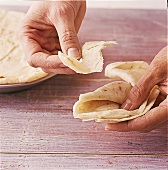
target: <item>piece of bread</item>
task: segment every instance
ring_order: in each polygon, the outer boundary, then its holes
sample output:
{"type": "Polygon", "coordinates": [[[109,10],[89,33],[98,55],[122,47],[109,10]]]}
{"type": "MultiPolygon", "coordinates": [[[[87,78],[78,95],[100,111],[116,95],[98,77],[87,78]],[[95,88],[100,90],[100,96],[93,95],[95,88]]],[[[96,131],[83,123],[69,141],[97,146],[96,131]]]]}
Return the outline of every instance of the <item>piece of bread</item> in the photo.
{"type": "Polygon", "coordinates": [[[78,60],[72,56],[69,56],[59,51],[58,54],[59,57],[63,64],[67,66],[76,72],[76,73],[87,74],[95,72],[101,72],[103,69],[103,58],[101,50],[116,43],[115,41],[95,41],[91,42],[87,42],[83,45],[82,50],[82,58],[79,60],[78,60]]]}
{"type": "Polygon", "coordinates": [[[148,67],[149,67],[148,63],[147,63],[143,61],[134,61],[130,62],[120,62],[112,63],[106,66],[105,71],[105,76],[110,78],[113,79],[120,79],[130,83],[133,87],[134,86],[145,72],[148,67]]]}

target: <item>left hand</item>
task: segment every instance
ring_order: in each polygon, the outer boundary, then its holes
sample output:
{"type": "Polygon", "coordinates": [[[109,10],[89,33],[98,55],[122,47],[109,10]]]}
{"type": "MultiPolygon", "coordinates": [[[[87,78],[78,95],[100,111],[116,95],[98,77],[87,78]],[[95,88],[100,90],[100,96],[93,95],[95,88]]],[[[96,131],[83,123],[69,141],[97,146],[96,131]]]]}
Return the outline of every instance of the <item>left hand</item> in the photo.
{"type": "Polygon", "coordinates": [[[153,108],[144,115],[135,119],[119,123],[115,123],[115,124],[108,123],[105,128],[106,130],[117,131],[126,132],[131,131],[148,132],[160,127],[167,123],[168,119],[168,110],[167,106],[168,100],[167,94],[168,96],[167,86],[168,82],[167,71],[167,47],[165,47],[159,52],[151,63],[148,70],[146,72],[133,88],[131,90],[126,101],[122,104],[121,108],[123,108],[127,110],[133,110],[139,107],[147,98],[148,97],[151,90],[155,85],[159,85],[160,93],[155,103],[153,108]]]}

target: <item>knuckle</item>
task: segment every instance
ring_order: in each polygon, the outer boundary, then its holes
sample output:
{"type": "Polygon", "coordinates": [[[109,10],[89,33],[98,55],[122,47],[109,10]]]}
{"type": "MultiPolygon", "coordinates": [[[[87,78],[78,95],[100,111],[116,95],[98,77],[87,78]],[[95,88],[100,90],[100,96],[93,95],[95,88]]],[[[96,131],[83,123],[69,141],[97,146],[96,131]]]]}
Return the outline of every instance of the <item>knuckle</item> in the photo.
{"type": "Polygon", "coordinates": [[[63,35],[61,38],[62,42],[65,43],[75,43],[77,38],[76,33],[74,31],[68,30],[69,31],[65,31],[64,30],[63,35]]]}
{"type": "Polygon", "coordinates": [[[156,62],[152,63],[151,67],[152,79],[153,81],[157,83],[163,80],[167,77],[167,63],[163,61],[163,62],[160,63],[156,62]]]}
{"type": "Polygon", "coordinates": [[[153,75],[152,79],[154,79],[158,78],[160,73],[159,72],[161,68],[161,66],[157,64],[154,63],[151,67],[151,72],[155,74],[153,75]]]}
{"type": "Polygon", "coordinates": [[[48,69],[54,69],[54,68],[48,60],[46,63],[48,69]]]}
{"type": "Polygon", "coordinates": [[[60,7],[56,9],[56,12],[57,18],[61,17],[66,16],[68,11],[68,7],[66,6],[60,6],[60,7]]]}
{"type": "Polygon", "coordinates": [[[137,98],[140,98],[142,96],[142,92],[143,86],[141,85],[135,85],[130,92],[130,95],[131,99],[135,100],[133,99],[137,98]]]}

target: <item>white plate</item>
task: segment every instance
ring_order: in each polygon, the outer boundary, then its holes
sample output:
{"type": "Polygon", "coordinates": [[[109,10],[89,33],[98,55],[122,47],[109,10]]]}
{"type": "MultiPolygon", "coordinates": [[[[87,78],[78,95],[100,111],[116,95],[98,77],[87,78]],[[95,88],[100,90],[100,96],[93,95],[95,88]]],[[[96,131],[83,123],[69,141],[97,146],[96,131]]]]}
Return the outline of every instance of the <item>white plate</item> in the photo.
{"type": "Polygon", "coordinates": [[[27,89],[32,87],[52,77],[56,75],[54,74],[50,74],[47,76],[32,82],[28,83],[18,84],[14,84],[0,85],[0,93],[7,93],[19,91],[27,89]]]}

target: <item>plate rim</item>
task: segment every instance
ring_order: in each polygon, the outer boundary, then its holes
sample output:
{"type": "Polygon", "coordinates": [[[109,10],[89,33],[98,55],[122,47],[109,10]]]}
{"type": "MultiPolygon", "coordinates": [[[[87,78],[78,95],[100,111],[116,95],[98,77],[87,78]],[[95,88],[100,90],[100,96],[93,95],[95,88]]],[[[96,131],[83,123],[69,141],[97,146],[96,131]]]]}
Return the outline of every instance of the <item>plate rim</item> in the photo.
{"type": "Polygon", "coordinates": [[[51,78],[55,76],[57,74],[51,73],[50,73],[46,76],[41,78],[30,82],[22,83],[8,84],[0,84],[0,89],[10,88],[19,87],[24,87],[34,85],[46,80],[51,78]]]}

